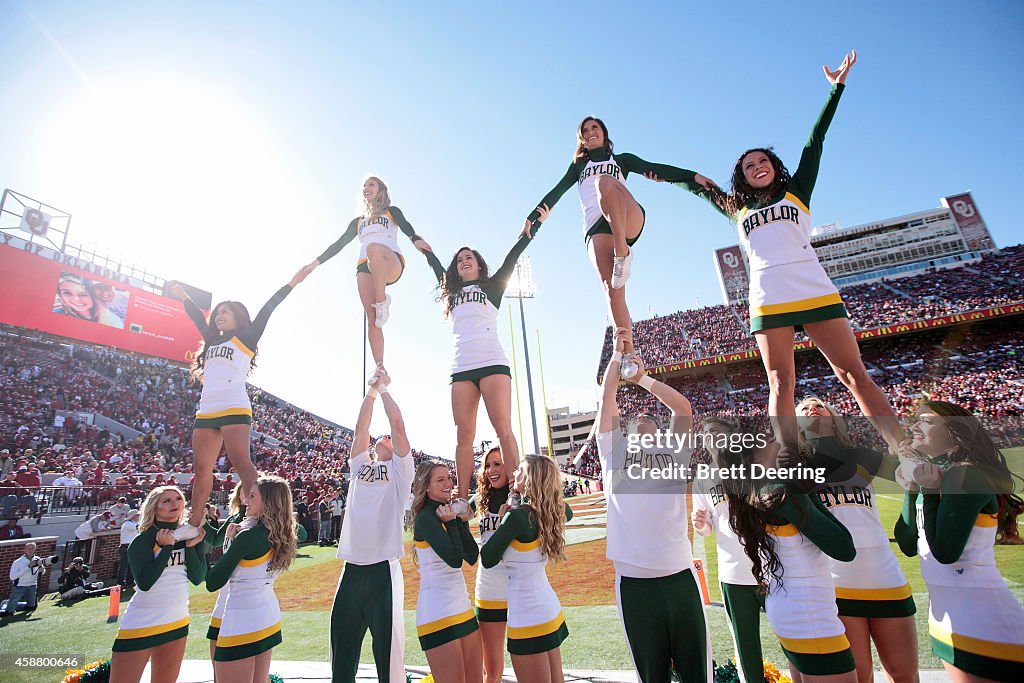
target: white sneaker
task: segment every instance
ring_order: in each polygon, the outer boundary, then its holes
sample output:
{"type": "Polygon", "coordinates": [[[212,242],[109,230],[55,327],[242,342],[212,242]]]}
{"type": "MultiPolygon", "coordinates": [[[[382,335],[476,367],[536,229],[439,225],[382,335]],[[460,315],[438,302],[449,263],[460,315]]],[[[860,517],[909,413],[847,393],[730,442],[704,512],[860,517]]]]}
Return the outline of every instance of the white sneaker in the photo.
{"type": "Polygon", "coordinates": [[[456,516],[468,521],[468,520],[472,515],[472,510],[467,500],[463,498],[459,498],[451,501],[450,506],[451,510],[456,514],[456,516]]]}
{"type": "Polygon", "coordinates": [[[172,533],[175,541],[187,541],[196,538],[200,532],[199,528],[190,524],[185,524],[175,529],[172,533]]]}
{"type": "Polygon", "coordinates": [[[631,264],[632,260],[632,252],[631,248],[625,257],[613,256],[613,270],[611,280],[611,286],[614,290],[623,288],[630,275],[631,264]]]}
{"type": "Polygon", "coordinates": [[[389,316],[389,306],[391,302],[391,296],[386,294],[384,302],[374,303],[375,313],[375,326],[381,329],[387,321],[389,316]]]}

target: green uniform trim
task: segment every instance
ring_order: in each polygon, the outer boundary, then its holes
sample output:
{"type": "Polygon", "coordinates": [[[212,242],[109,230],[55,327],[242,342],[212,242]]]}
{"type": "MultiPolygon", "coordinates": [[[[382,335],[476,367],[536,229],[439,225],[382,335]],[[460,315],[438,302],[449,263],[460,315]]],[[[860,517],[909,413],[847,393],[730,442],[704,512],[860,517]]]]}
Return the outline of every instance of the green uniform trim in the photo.
{"type": "Polygon", "coordinates": [[[219,428],[224,426],[241,424],[248,425],[252,425],[252,417],[249,415],[229,415],[216,418],[196,418],[194,422],[193,428],[219,428]]]}
{"type": "Polygon", "coordinates": [[[751,334],[763,330],[784,327],[794,327],[798,330],[802,329],[805,324],[840,318],[850,318],[848,313],[843,303],[838,303],[808,310],[753,317],[750,326],[751,334]]]}
{"type": "Polygon", "coordinates": [[[229,647],[215,646],[213,661],[234,661],[254,657],[275,647],[283,642],[282,632],[280,629],[272,634],[258,641],[251,643],[229,647]]]}
{"type": "MultiPolygon", "coordinates": [[[[696,172],[669,165],[649,162],[633,154],[627,153],[617,154],[605,146],[591,150],[586,150],[586,156],[571,163],[563,176],[553,188],[535,206],[547,205],[549,209],[553,209],[555,205],[570,187],[579,182],[579,176],[589,161],[599,162],[606,161],[613,155],[623,175],[623,182],[631,172],[644,175],[651,173],[657,176],[660,180],[672,183],[682,183],[693,182],[696,172]]],[[[539,211],[535,209],[528,215],[527,220],[534,221],[539,217],[539,211]]]]}
{"type": "MultiPolygon", "coordinates": [[[[482,565],[487,569],[496,566],[501,560],[505,551],[514,540],[527,544],[539,539],[539,530],[533,519],[528,507],[524,506],[507,512],[496,531],[480,550],[480,557],[482,565]]],[[[566,521],[571,520],[573,515],[571,508],[565,503],[566,521]]]]}
{"type": "Polygon", "coordinates": [[[144,591],[150,590],[154,586],[166,567],[173,550],[182,548],[185,552],[186,574],[189,581],[197,586],[206,578],[207,566],[205,557],[198,549],[201,544],[186,548],[186,541],[179,541],[173,545],[163,546],[154,557],[153,548],[156,544],[157,531],[161,529],[173,530],[177,528],[178,523],[155,522],[153,526],[140,533],[130,544],[128,550],[128,559],[138,589],[144,591]]]}
{"type": "Polygon", "coordinates": [[[479,622],[498,623],[505,623],[508,619],[508,612],[507,608],[503,609],[490,609],[474,606],[474,612],[479,622]]]}
{"type": "Polygon", "coordinates": [[[481,379],[494,375],[505,375],[511,377],[510,367],[504,365],[493,365],[480,368],[451,374],[451,383],[463,381],[471,381],[479,388],[481,379]]]}
{"type": "MultiPolygon", "coordinates": [[[[589,243],[595,234],[605,234],[612,235],[613,233],[610,225],[605,217],[601,216],[588,230],[584,238],[585,243],[589,243]]],[[[631,247],[639,240],[642,235],[644,225],[642,224],[640,230],[634,238],[626,238],[627,246],[631,247]]],[[[643,206],[638,203],[638,205],[641,210],[644,224],[646,220],[646,212],[643,206]]]]}
{"type": "Polygon", "coordinates": [[[256,526],[238,532],[229,548],[209,571],[206,578],[206,587],[208,591],[213,592],[222,588],[228,581],[241,560],[248,560],[259,559],[268,553],[272,548],[266,528],[260,520],[256,526]]]}
{"type": "Polygon", "coordinates": [[[742,670],[745,680],[749,683],[758,683],[764,679],[763,654],[760,637],[760,616],[765,604],[764,597],[756,585],[731,584],[722,582],[721,586],[724,605],[731,625],[731,629],[737,655],[737,665],[742,670]]]}
{"type": "Polygon", "coordinates": [[[934,637],[929,636],[932,651],[939,658],[970,674],[998,681],[1019,681],[1024,680],[1024,662],[999,659],[965,651],[957,648],[934,637]]]}
{"type": "Polygon", "coordinates": [[[476,618],[470,618],[465,621],[426,635],[418,637],[421,648],[424,652],[456,640],[469,635],[479,630],[479,626],[476,618]]]}
{"type": "Polygon", "coordinates": [[[780,646],[787,658],[797,671],[803,674],[812,675],[831,675],[849,672],[857,669],[850,647],[838,652],[822,654],[794,653],[780,646]]]}
{"type": "MultiPolygon", "coordinates": [[[[768,516],[775,519],[773,523],[792,524],[809,540],[828,556],[843,562],[852,561],[856,555],[856,549],[850,532],[828,509],[817,496],[788,492],[781,506],[768,516]]],[[[771,482],[768,487],[783,487],[783,483],[771,482]]]]}
{"type": "Polygon", "coordinates": [[[458,518],[444,523],[437,517],[436,512],[441,503],[428,498],[414,520],[413,541],[427,542],[431,548],[445,563],[454,568],[460,568],[464,561],[473,566],[478,560],[478,546],[469,529],[468,522],[458,518]]]}
{"type": "Polygon", "coordinates": [[[675,670],[681,681],[710,681],[710,648],[702,599],[692,571],[687,569],[668,576],[655,578],[618,577],[617,590],[624,630],[633,661],[641,681],[670,681],[670,671],[675,670]]]}
{"type": "Polygon", "coordinates": [[[912,595],[904,599],[894,600],[861,600],[836,598],[839,616],[873,618],[894,618],[909,617],[915,615],[917,611],[916,604],[912,595]]]}
{"type": "Polygon", "coordinates": [[[368,628],[371,634],[373,654],[378,680],[389,681],[392,643],[393,592],[390,563],[384,561],[370,565],[345,564],[332,608],[330,628],[330,656],[332,665],[333,681],[356,681],[362,645],[368,628]]]}
{"type": "Polygon", "coordinates": [[[917,556],[918,534],[916,503],[918,495],[923,495],[924,529],[929,548],[937,561],[943,564],[954,564],[962,554],[979,514],[997,514],[999,507],[995,494],[986,491],[992,486],[979,469],[970,465],[954,464],[945,459],[932,461],[943,469],[942,488],[937,492],[927,490],[923,493],[905,492],[903,508],[894,528],[894,535],[901,550],[908,556],[917,556]]]}
{"type": "Polygon", "coordinates": [[[180,628],[170,631],[152,636],[137,638],[116,638],[112,646],[112,652],[129,652],[145,650],[159,646],[183,638],[187,638],[189,630],[189,626],[187,625],[180,628]]]}
{"type": "MultiPolygon", "coordinates": [[[[363,216],[358,216],[350,222],[341,237],[329,247],[316,259],[321,265],[341,251],[349,243],[358,236],[358,225],[363,216]]],[[[413,228],[400,209],[395,206],[389,206],[384,213],[389,212],[400,230],[414,242],[423,238],[416,234],[413,228]]]]}
{"type": "Polygon", "coordinates": [[[529,655],[547,652],[559,647],[566,639],[569,633],[567,624],[563,621],[557,630],[547,635],[523,639],[507,638],[507,651],[513,655],[529,655]]]}

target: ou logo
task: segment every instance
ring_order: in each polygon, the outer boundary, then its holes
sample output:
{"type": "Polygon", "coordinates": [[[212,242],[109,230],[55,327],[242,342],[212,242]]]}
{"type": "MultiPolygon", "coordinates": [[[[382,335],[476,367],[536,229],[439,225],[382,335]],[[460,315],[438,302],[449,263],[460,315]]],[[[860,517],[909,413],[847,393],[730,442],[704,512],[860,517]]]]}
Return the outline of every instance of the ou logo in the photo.
{"type": "Polygon", "coordinates": [[[975,216],[976,212],[973,204],[967,202],[963,200],[958,200],[953,203],[953,208],[956,213],[961,216],[967,218],[975,216]]]}
{"type": "Polygon", "coordinates": [[[723,253],[722,260],[723,264],[732,269],[736,269],[739,265],[739,261],[735,252],[729,252],[723,253]]]}

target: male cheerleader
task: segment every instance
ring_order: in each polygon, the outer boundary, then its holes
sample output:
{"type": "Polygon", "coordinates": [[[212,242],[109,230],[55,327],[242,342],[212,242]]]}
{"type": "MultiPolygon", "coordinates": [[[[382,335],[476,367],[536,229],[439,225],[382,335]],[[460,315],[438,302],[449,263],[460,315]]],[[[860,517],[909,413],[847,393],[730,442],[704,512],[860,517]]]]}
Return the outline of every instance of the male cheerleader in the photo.
{"type": "Polygon", "coordinates": [[[333,683],[355,683],[361,648],[366,631],[370,630],[378,680],[384,683],[404,683],[404,582],[399,560],[403,554],[403,526],[406,502],[409,498],[415,470],[409,442],[400,410],[388,391],[391,378],[379,369],[362,403],[356,425],[349,463],[351,481],[349,491],[348,519],[342,529],[337,556],[345,561],[331,614],[330,645],[333,683]],[[379,395],[390,425],[391,435],[381,437],[370,452],[370,426],[374,402],[379,395]]]}

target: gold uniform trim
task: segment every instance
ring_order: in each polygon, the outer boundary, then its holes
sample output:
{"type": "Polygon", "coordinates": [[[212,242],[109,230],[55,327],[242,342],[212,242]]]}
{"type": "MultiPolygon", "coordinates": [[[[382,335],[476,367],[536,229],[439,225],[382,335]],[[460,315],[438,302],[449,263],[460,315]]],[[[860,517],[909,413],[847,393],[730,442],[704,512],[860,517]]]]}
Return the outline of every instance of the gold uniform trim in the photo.
{"type": "Polygon", "coordinates": [[[119,629],[115,639],[131,639],[149,637],[173,631],[189,625],[189,616],[172,623],[132,629],[119,629]]]}
{"type": "Polygon", "coordinates": [[[447,617],[420,625],[417,625],[417,635],[421,637],[437,632],[449,627],[464,623],[476,618],[472,608],[463,613],[447,617]]]}
{"type": "Polygon", "coordinates": [[[774,304],[766,304],[751,308],[750,312],[751,318],[805,311],[832,305],[843,303],[841,295],[837,292],[830,294],[789,302],[774,304]]]}

